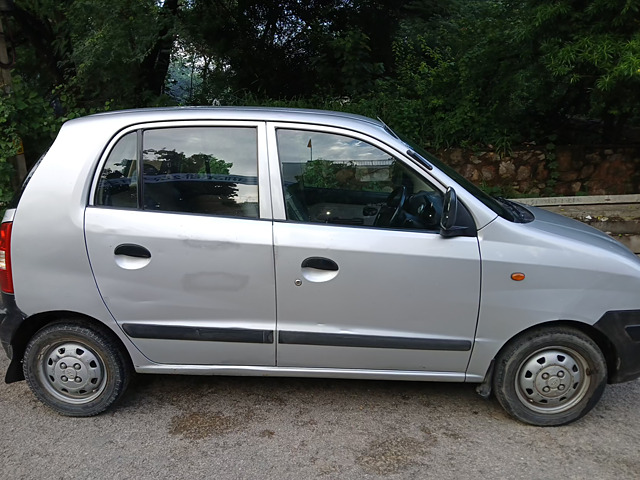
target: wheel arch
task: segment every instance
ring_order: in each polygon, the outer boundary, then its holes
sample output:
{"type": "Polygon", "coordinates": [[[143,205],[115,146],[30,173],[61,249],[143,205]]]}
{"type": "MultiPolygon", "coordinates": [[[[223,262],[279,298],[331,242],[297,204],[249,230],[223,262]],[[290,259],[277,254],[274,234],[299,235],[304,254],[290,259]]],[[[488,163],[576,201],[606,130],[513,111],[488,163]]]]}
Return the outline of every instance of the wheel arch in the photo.
{"type": "Polygon", "coordinates": [[[61,323],[67,321],[71,321],[95,328],[104,334],[109,336],[119,347],[129,361],[130,367],[134,367],[129,353],[125,345],[116,333],[106,324],[90,316],[77,312],[61,310],[37,313],[24,319],[15,332],[11,344],[13,349],[13,353],[11,363],[7,371],[5,379],[6,383],[11,383],[24,380],[24,374],[21,365],[26,347],[29,341],[38,331],[47,326],[56,323],[61,323]]]}
{"type": "Polygon", "coordinates": [[[618,369],[618,357],[615,345],[609,340],[605,334],[597,329],[593,326],[582,322],[570,320],[557,320],[537,324],[519,332],[504,343],[504,345],[497,351],[488,368],[483,380],[475,390],[483,397],[488,397],[491,393],[495,361],[502,353],[507,348],[520,337],[536,330],[542,330],[546,328],[563,326],[573,328],[580,331],[593,340],[602,352],[606,361],[608,383],[611,383],[610,379],[614,377],[618,369]]]}

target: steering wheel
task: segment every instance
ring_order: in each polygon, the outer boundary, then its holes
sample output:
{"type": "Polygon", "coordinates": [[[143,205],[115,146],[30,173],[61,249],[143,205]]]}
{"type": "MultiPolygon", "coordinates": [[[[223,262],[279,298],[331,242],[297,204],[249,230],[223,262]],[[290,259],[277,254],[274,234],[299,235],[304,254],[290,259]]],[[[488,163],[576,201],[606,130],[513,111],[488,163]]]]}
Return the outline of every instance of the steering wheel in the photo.
{"type": "Polygon", "coordinates": [[[393,226],[398,220],[402,209],[407,199],[407,190],[405,186],[398,186],[389,195],[386,200],[386,205],[380,209],[374,223],[377,226],[393,226]],[[390,215],[389,212],[393,212],[390,215]]]}

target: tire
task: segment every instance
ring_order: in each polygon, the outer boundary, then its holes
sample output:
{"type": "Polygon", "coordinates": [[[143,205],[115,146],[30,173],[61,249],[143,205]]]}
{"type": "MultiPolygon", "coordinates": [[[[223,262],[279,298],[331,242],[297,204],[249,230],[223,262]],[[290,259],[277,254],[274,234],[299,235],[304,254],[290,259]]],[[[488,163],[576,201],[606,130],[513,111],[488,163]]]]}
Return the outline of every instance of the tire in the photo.
{"type": "Polygon", "coordinates": [[[125,391],[131,375],[130,361],[108,330],[73,321],[49,324],[36,333],[29,342],[26,348],[23,360],[23,368],[26,381],[37,398],[44,404],[63,415],[75,417],[86,417],[96,415],[107,409],[121,397],[125,391]]]}
{"type": "Polygon", "coordinates": [[[584,416],[596,405],[602,395],[607,382],[607,366],[603,353],[592,339],[580,331],[571,327],[555,326],[531,331],[515,338],[501,351],[496,360],[493,382],[494,391],[499,402],[510,415],[525,423],[538,426],[556,426],[568,424],[584,416]]]}

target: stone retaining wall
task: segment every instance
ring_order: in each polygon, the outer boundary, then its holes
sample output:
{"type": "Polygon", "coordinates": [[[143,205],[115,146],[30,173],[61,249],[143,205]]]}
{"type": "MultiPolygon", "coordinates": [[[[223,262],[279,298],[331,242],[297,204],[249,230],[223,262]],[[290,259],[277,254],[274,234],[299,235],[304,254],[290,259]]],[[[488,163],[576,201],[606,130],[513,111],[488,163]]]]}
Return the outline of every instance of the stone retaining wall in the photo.
{"type": "Polygon", "coordinates": [[[440,150],[438,154],[443,160],[471,181],[505,196],[544,196],[630,194],[640,192],[640,145],[638,146],[558,146],[551,150],[534,146],[501,155],[493,151],[476,151],[457,148],[440,150]]]}

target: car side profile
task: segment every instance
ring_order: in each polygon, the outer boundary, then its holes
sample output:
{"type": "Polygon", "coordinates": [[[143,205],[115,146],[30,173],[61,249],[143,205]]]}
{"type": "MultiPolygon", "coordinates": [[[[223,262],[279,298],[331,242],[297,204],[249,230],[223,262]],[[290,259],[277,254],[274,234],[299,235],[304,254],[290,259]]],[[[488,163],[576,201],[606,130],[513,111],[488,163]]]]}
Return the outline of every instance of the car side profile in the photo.
{"type": "Polygon", "coordinates": [[[6,375],[7,383],[25,379],[38,399],[64,416],[90,416],[102,412],[123,396],[132,373],[325,377],[473,383],[484,397],[492,393],[514,418],[533,425],[563,425],[582,417],[595,406],[607,385],[640,377],[640,260],[621,244],[594,229],[558,215],[489,196],[418,147],[403,140],[380,121],[343,113],[290,109],[195,107],[134,110],[94,115],[66,122],[49,150],[34,167],[4,217],[0,230],[0,285],[6,313],[0,325],[0,341],[11,362],[6,375]]]}

